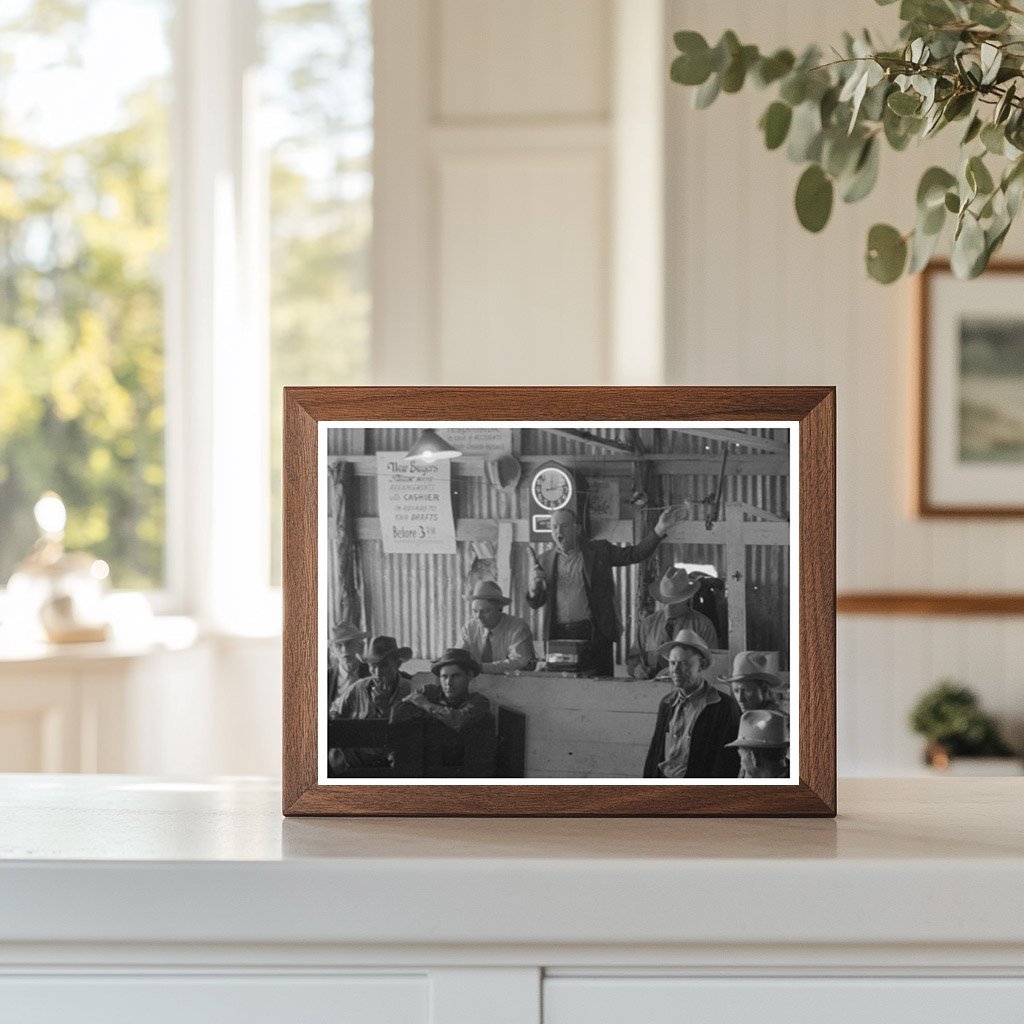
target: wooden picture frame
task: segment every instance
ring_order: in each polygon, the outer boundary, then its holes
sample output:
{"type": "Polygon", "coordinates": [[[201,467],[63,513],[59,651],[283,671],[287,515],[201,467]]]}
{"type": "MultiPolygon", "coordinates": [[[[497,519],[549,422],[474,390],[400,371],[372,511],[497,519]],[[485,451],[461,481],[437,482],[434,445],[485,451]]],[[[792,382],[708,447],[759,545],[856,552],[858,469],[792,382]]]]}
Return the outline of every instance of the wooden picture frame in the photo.
{"type": "Polygon", "coordinates": [[[1003,366],[990,365],[1012,344],[1018,362],[1024,343],[1024,317],[1019,298],[1024,279],[1024,262],[1004,261],[990,264],[981,278],[963,282],[954,277],[948,262],[936,261],[925,268],[918,279],[917,395],[913,511],[921,518],[999,518],[1024,516],[1024,411],[1019,400],[1004,393],[1024,393],[1024,372],[1008,377],[1003,366]]]}
{"type": "MultiPolygon", "coordinates": [[[[283,812],[287,815],[410,816],[835,816],[835,389],[830,387],[470,388],[306,387],[284,389],[283,599],[284,609],[283,706],[283,812]],[[798,767],[787,779],[703,780],[629,780],[629,784],[525,778],[464,785],[457,779],[324,782],[320,730],[328,728],[322,695],[322,649],[326,644],[324,604],[325,571],[318,561],[327,508],[320,508],[326,461],[324,431],[360,422],[384,429],[394,424],[453,424],[518,424],[548,435],[570,423],[580,429],[560,432],[596,437],[587,427],[649,425],[653,431],[707,435],[740,452],[747,451],[716,427],[723,423],[753,438],[755,427],[784,426],[794,438],[789,486],[789,530],[799,554],[786,604],[797,639],[791,645],[798,699],[791,707],[794,742],[790,757],[798,767]]],[[[728,522],[706,522],[681,525],[712,530],[708,538],[723,536],[728,522]]]]}

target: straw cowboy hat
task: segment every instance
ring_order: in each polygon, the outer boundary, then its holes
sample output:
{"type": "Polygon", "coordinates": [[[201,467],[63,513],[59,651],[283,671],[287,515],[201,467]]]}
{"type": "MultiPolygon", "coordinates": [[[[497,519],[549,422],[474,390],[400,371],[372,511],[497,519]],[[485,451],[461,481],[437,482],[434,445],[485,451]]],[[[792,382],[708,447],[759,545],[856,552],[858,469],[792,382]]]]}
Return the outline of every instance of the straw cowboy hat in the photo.
{"type": "Polygon", "coordinates": [[[785,716],[781,713],[768,710],[751,710],[743,713],[740,719],[738,736],[735,741],[725,744],[726,747],[760,749],[780,749],[789,747],[788,727],[785,716]]]}
{"type": "Polygon", "coordinates": [[[493,601],[502,605],[507,605],[511,603],[511,598],[504,596],[500,586],[496,582],[488,580],[482,580],[477,583],[468,599],[471,601],[479,599],[493,601]]]}
{"type": "Polygon", "coordinates": [[[492,488],[505,493],[513,493],[521,478],[522,468],[518,459],[510,453],[506,453],[486,461],[484,468],[485,477],[492,488]]]}
{"type": "Polygon", "coordinates": [[[732,675],[719,677],[719,682],[761,682],[770,686],[781,686],[781,681],[778,676],[768,671],[768,658],[765,653],[754,651],[742,651],[734,657],[732,675]]]}
{"type": "Polygon", "coordinates": [[[331,632],[331,642],[338,643],[346,642],[351,640],[364,639],[368,636],[367,632],[359,630],[357,626],[349,620],[343,620],[334,626],[331,632]]]}
{"type": "Polygon", "coordinates": [[[662,656],[667,658],[672,648],[678,646],[690,647],[698,652],[701,658],[701,666],[703,670],[710,666],[712,659],[709,648],[703,639],[693,630],[681,629],[672,640],[662,644],[658,649],[658,653],[662,656]]]}
{"type": "Polygon", "coordinates": [[[378,664],[387,658],[393,656],[401,663],[409,660],[412,656],[412,648],[405,646],[399,647],[395,638],[391,636],[382,635],[374,637],[371,641],[365,660],[372,665],[378,664]]]}
{"type": "Polygon", "coordinates": [[[709,576],[705,573],[700,572],[688,573],[685,569],[674,567],[669,568],[661,579],[656,581],[649,586],[649,594],[659,603],[672,604],[688,600],[696,594],[703,580],[709,576]]]}
{"type": "Polygon", "coordinates": [[[442,668],[447,665],[456,665],[464,669],[474,676],[480,674],[481,666],[471,655],[467,650],[460,648],[452,648],[446,650],[440,658],[431,665],[431,672],[438,677],[442,668]]]}

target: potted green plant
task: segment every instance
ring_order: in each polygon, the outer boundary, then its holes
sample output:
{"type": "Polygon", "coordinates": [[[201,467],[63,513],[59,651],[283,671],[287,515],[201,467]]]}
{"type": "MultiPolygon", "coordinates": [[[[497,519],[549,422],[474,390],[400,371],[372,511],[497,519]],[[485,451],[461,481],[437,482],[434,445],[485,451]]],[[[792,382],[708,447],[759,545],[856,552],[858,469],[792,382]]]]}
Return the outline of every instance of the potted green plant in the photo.
{"type": "MultiPolygon", "coordinates": [[[[925,760],[931,767],[947,771],[956,759],[969,758],[1014,758],[1014,752],[1002,737],[999,727],[993,718],[982,710],[977,696],[970,688],[951,680],[943,680],[921,697],[910,716],[910,724],[914,731],[926,738],[925,760]]],[[[1008,770],[1004,774],[1016,774],[1008,770]]]]}
{"type": "MultiPolygon", "coordinates": [[[[1024,199],[1024,0],[900,0],[898,42],[879,46],[865,30],[858,38],[848,33],[827,52],[813,45],[799,57],[786,48],[764,55],[757,46],[742,43],[730,29],[712,46],[697,31],[676,32],[677,56],[671,66],[672,80],[696,88],[696,107],[707,107],[722,93],[735,93],[750,83],[776,92],[758,123],[768,150],[785,147],[789,160],[806,166],[796,186],[795,203],[798,220],[808,231],[819,232],[830,219],[836,195],[849,204],[865,198],[877,183],[883,144],[899,152],[958,123],[962,130],[958,166],[928,168],[918,185],[913,226],[907,230],[876,223],[867,234],[866,263],[868,274],[884,285],[927,265],[949,220],[954,226],[951,253],[952,270],[962,279],[978,276],[1001,245],[1024,199]]],[[[882,7],[897,0],[875,0],[882,7]]]]}

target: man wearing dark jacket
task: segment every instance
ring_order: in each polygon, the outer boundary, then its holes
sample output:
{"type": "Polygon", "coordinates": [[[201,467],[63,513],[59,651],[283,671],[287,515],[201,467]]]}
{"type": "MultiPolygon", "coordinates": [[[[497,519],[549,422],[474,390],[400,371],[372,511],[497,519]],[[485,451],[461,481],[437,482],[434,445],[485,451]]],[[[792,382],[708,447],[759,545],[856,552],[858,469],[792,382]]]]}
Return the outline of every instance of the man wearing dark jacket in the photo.
{"type": "Polygon", "coordinates": [[[644,778],[737,778],[740,770],[739,758],[735,749],[726,746],[737,736],[740,717],[739,707],[734,699],[711,686],[701,673],[712,664],[709,649],[698,633],[684,629],[662,647],[662,654],[667,657],[674,690],[660,701],[654,732],[643,771],[644,778]]]}
{"type": "Polygon", "coordinates": [[[604,540],[593,540],[580,536],[575,515],[570,509],[559,510],[552,515],[552,536],[554,548],[542,554],[534,571],[533,586],[526,599],[531,608],[546,608],[544,639],[571,639],[588,641],[591,646],[591,663],[599,676],[614,675],[613,645],[622,633],[622,623],[616,606],[613,567],[641,563],[650,557],[671,528],[685,516],[683,508],[668,508],[663,511],[652,531],[636,545],[619,546],[604,540]]]}

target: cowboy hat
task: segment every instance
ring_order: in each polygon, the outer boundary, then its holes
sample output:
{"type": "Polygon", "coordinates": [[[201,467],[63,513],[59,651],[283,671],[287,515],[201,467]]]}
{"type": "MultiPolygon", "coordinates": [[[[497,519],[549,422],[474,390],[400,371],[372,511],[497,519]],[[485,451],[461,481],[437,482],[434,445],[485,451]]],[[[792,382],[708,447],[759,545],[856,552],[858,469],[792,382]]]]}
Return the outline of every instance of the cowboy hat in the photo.
{"type": "Polygon", "coordinates": [[[343,620],[335,625],[331,632],[331,642],[336,643],[341,643],[352,640],[364,639],[368,636],[367,632],[359,630],[357,626],[349,620],[343,620]]]}
{"type": "Polygon", "coordinates": [[[725,744],[726,747],[761,749],[780,749],[789,747],[788,728],[786,718],[782,713],[768,710],[753,710],[743,713],[740,719],[738,736],[735,741],[725,744]]]}
{"type": "Polygon", "coordinates": [[[390,656],[395,656],[400,663],[409,660],[412,656],[412,648],[405,646],[399,647],[395,638],[391,636],[382,635],[374,637],[371,641],[365,659],[370,665],[378,664],[390,656]]]}
{"type": "Polygon", "coordinates": [[[507,493],[514,493],[521,478],[522,468],[518,459],[510,453],[505,453],[495,458],[489,459],[484,466],[485,477],[492,488],[507,493]]]}
{"type": "Polygon", "coordinates": [[[481,671],[481,666],[471,655],[467,650],[460,648],[451,648],[446,650],[442,656],[431,665],[431,672],[437,676],[445,665],[456,665],[468,671],[473,675],[478,675],[481,671]]]}
{"type": "Polygon", "coordinates": [[[685,569],[674,567],[669,568],[662,578],[652,583],[649,588],[649,593],[656,601],[666,604],[673,604],[687,600],[694,596],[699,589],[703,579],[709,578],[707,573],[698,572],[688,573],[685,569]]]}
{"type": "Polygon", "coordinates": [[[502,605],[507,605],[511,603],[511,598],[504,596],[500,587],[496,582],[488,580],[481,580],[477,582],[472,593],[469,597],[470,602],[477,599],[493,601],[502,605]]]}
{"type": "Polygon", "coordinates": [[[770,686],[780,686],[781,682],[778,676],[768,671],[769,662],[768,657],[764,652],[752,651],[742,651],[735,656],[733,663],[733,670],[731,675],[719,677],[718,682],[761,682],[770,686]]]}
{"type": "Polygon", "coordinates": [[[667,658],[673,647],[680,646],[690,647],[698,652],[701,658],[701,666],[703,670],[711,666],[712,660],[709,648],[703,639],[693,630],[683,629],[676,634],[674,639],[663,644],[658,649],[659,655],[667,658]]]}

